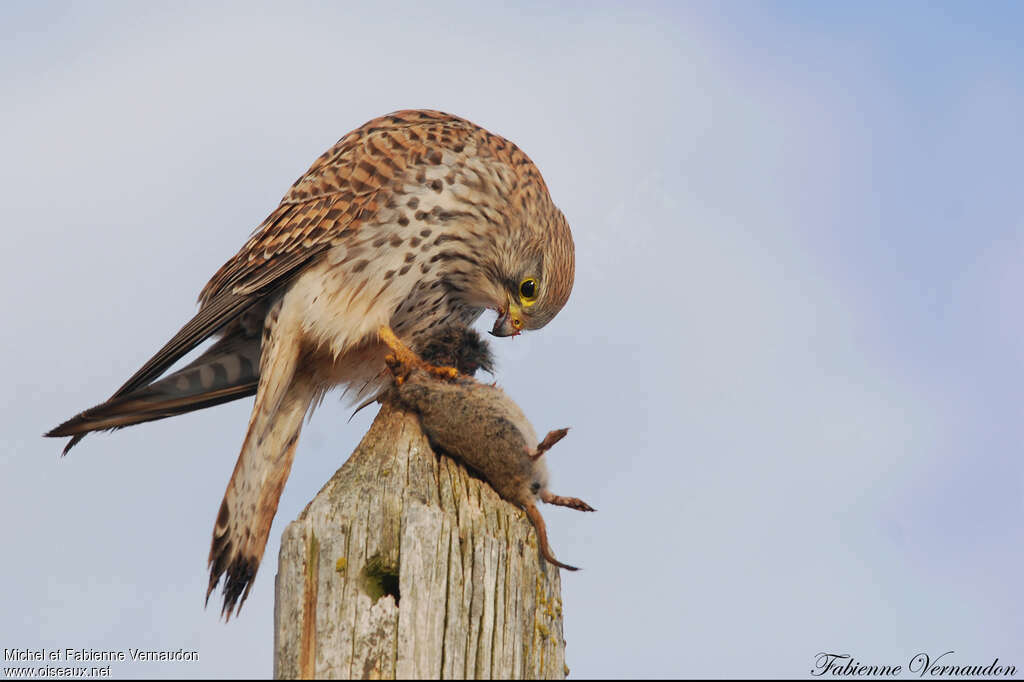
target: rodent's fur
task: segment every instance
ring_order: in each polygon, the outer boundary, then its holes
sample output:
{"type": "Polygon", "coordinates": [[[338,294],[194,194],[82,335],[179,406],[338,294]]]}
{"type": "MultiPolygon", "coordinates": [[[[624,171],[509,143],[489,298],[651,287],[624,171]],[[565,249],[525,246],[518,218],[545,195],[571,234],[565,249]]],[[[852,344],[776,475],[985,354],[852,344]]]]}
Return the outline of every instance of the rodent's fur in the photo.
{"type": "MultiPolygon", "coordinates": [[[[463,375],[453,380],[444,380],[421,368],[408,368],[391,359],[389,366],[396,377],[388,398],[418,413],[424,432],[432,442],[476,471],[504,498],[524,509],[537,531],[540,550],[545,559],[557,566],[574,571],[579,569],[555,560],[548,543],[545,524],[536,506],[537,497],[547,503],[568,506],[581,511],[595,511],[582,500],[554,495],[548,491],[548,471],[542,457],[545,451],[564,436],[568,429],[553,431],[540,443],[532,426],[517,404],[496,386],[483,384],[463,375]]],[[[472,330],[461,331],[463,338],[454,342],[463,357],[483,352],[489,358],[486,343],[472,330]]],[[[438,359],[424,356],[427,361],[438,359]]]]}

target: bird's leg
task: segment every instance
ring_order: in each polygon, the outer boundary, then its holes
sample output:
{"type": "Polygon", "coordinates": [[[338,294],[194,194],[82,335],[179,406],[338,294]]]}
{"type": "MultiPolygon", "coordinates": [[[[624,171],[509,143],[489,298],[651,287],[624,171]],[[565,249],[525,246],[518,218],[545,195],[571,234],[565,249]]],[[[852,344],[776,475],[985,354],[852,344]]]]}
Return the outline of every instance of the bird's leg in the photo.
{"type": "MultiPolygon", "coordinates": [[[[389,325],[383,325],[378,331],[379,338],[393,353],[386,359],[393,372],[400,367],[405,369],[405,374],[415,368],[419,368],[438,377],[449,380],[457,378],[460,374],[454,367],[438,367],[425,362],[417,354],[398,338],[389,325]]],[[[403,376],[396,372],[396,379],[403,376]]]]}
{"type": "Polygon", "coordinates": [[[378,335],[381,341],[391,350],[393,355],[388,358],[394,362],[388,364],[393,364],[410,368],[420,366],[424,363],[416,354],[397,337],[389,325],[382,325],[378,331],[378,335]]]}

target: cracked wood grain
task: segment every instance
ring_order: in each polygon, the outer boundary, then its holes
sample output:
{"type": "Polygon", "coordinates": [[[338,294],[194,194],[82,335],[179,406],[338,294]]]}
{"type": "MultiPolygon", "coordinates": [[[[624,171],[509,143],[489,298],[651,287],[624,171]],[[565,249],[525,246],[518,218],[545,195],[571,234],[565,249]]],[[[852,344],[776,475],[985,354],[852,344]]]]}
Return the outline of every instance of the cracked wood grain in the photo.
{"type": "Polygon", "coordinates": [[[274,674],[276,678],[399,679],[564,678],[568,671],[565,665],[559,572],[539,556],[536,535],[525,515],[451,458],[436,455],[420,430],[416,416],[385,404],[355,452],[284,532],[276,581],[274,674]],[[303,633],[313,633],[316,642],[304,642],[303,633]]]}

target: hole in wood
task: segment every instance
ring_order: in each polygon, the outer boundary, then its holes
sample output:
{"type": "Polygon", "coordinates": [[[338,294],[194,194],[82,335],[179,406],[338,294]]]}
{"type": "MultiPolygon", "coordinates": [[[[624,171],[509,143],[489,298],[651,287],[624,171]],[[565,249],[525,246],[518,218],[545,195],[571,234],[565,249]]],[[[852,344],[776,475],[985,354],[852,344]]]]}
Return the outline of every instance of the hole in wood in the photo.
{"type": "Polygon", "coordinates": [[[375,603],[386,594],[392,596],[397,607],[400,598],[399,585],[399,568],[397,563],[390,564],[379,553],[368,559],[360,574],[359,581],[360,587],[375,603]]]}

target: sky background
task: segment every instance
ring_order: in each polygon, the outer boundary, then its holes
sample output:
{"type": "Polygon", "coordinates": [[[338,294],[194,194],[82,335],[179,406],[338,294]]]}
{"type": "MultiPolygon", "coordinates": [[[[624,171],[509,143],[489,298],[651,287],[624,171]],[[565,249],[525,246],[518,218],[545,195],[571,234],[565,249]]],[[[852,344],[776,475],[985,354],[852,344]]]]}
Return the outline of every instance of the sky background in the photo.
{"type": "Polygon", "coordinates": [[[209,533],[245,431],[251,400],[87,439],[64,460],[43,431],[105,398],[192,316],[198,291],[325,148],[372,117],[403,108],[435,108],[460,115],[514,141],[534,159],[573,229],[577,251],[576,285],[567,307],[544,330],[495,342],[499,381],[542,431],[569,424],[574,429],[550,460],[553,491],[589,500],[598,514],[544,509],[557,556],[586,570],[564,576],[566,658],[573,677],[808,676],[819,651],[846,653],[867,664],[904,665],[918,651],[963,664],[1011,663],[1024,676],[1024,457],[1024,328],[1018,296],[1024,287],[1024,3],[886,3],[480,3],[1,3],[0,8],[0,120],[4,318],[0,328],[0,648],[196,649],[201,662],[115,665],[116,676],[271,676],[273,585],[280,534],[350,453],[373,419],[329,398],[304,430],[263,563],[241,617],[226,625],[204,603],[209,533]]]}

